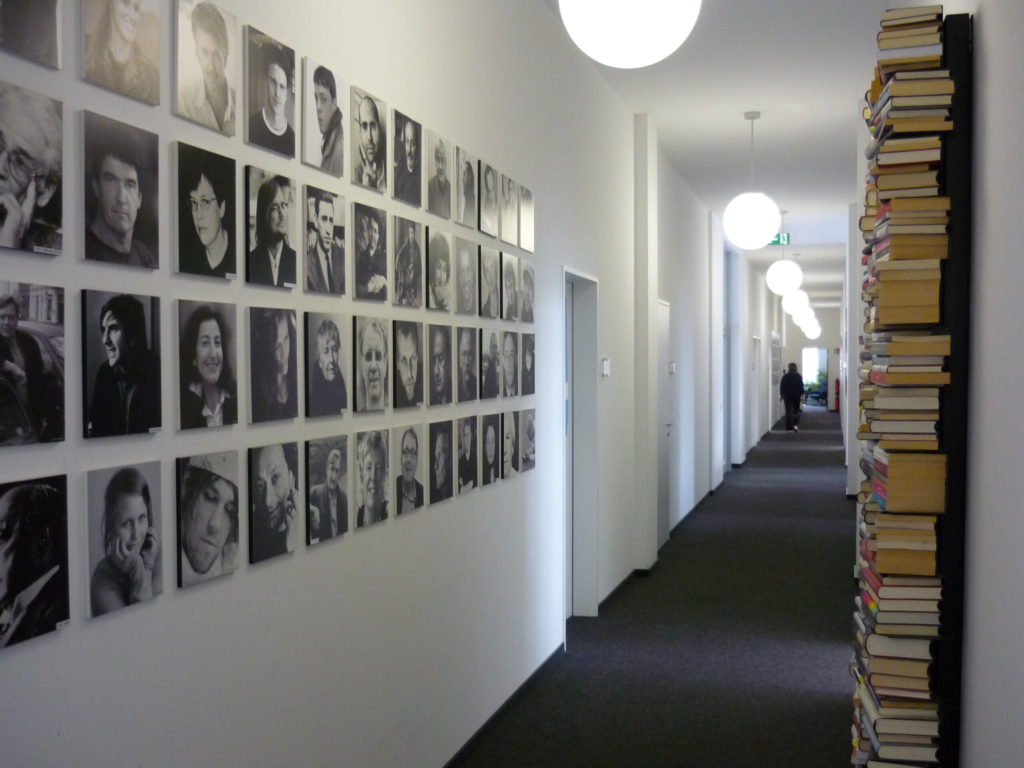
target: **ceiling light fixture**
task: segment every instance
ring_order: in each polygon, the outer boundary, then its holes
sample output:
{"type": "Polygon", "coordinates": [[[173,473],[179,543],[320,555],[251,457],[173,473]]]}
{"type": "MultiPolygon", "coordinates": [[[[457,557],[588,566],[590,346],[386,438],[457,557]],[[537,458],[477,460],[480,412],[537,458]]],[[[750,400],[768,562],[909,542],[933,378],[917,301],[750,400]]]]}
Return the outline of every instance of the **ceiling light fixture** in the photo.
{"type": "MultiPolygon", "coordinates": [[[[802,271],[797,262],[786,258],[785,253],[785,245],[783,245],[782,257],[771,264],[768,269],[765,277],[768,288],[775,294],[783,297],[799,288],[803,279],[802,271]]],[[[786,211],[780,211],[780,233],[782,230],[782,224],[786,211]]]]}
{"type": "Polygon", "coordinates": [[[622,69],[632,69],[648,66],[664,59],[680,47],[692,31],[701,8],[701,0],[559,0],[559,10],[564,25],[573,42],[588,56],[601,64],[622,69]]]}
{"type": "MultiPolygon", "coordinates": [[[[768,245],[779,231],[781,223],[781,216],[778,206],[764,193],[751,191],[743,193],[733,198],[727,206],[723,215],[723,228],[726,236],[733,245],[744,250],[756,250],[768,245]]],[[[754,188],[754,123],[762,114],[758,111],[747,111],[743,117],[751,122],[750,154],[750,189],[754,188]]]]}

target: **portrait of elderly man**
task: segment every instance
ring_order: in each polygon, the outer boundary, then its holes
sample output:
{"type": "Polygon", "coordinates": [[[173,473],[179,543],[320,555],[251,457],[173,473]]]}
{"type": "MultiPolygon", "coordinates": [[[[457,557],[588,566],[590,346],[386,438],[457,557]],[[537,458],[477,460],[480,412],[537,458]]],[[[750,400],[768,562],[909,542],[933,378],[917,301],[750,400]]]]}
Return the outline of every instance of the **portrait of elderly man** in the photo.
{"type": "Polygon", "coordinates": [[[305,99],[305,118],[303,159],[307,164],[315,166],[336,177],[343,176],[344,152],[343,148],[344,134],[343,115],[338,103],[338,83],[332,70],[308,58],[304,58],[305,99]]]}
{"type": "Polygon", "coordinates": [[[421,162],[420,147],[422,128],[420,124],[396,110],[395,115],[395,130],[394,197],[419,208],[422,199],[421,182],[421,162]]]}
{"type": "Polygon", "coordinates": [[[427,255],[428,275],[427,304],[429,308],[444,311],[449,311],[451,306],[451,286],[452,280],[451,257],[451,236],[447,233],[431,230],[429,234],[427,255]]]}
{"type": "Polygon", "coordinates": [[[520,319],[524,322],[534,323],[534,292],[535,274],[532,266],[521,260],[521,292],[520,319]]]}
{"type": "Polygon", "coordinates": [[[422,225],[416,222],[395,216],[395,225],[397,244],[394,268],[394,280],[395,286],[394,303],[401,306],[416,307],[422,306],[422,297],[423,287],[422,282],[423,266],[421,242],[422,234],[422,225]]]}
{"type": "Polygon", "coordinates": [[[428,180],[427,211],[442,218],[451,219],[451,212],[452,188],[447,172],[450,165],[450,148],[443,138],[427,130],[428,145],[432,160],[432,173],[428,180]]]}
{"type": "Polygon", "coordinates": [[[355,298],[386,302],[388,285],[387,281],[386,230],[386,212],[380,209],[356,203],[353,208],[356,228],[355,239],[355,298]]]}
{"type": "Polygon", "coordinates": [[[355,408],[356,412],[380,411],[386,408],[389,400],[388,359],[389,340],[387,323],[383,319],[364,317],[356,317],[354,322],[356,341],[356,397],[355,408]]]}
{"type": "Polygon", "coordinates": [[[260,93],[261,97],[256,104],[250,103],[247,141],[251,144],[291,157],[295,156],[294,106],[292,90],[295,74],[295,51],[250,26],[248,30],[248,60],[249,94],[260,93]]]}
{"type": "Polygon", "coordinates": [[[158,140],[156,134],[89,112],[85,112],[85,154],[88,164],[86,187],[86,210],[85,257],[89,259],[152,269],[158,268],[156,197],[157,192],[158,140]]]}
{"type": "Polygon", "coordinates": [[[501,267],[502,301],[502,318],[508,320],[517,320],[519,315],[518,265],[520,260],[514,254],[502,253],[501,267]]]}
{"type": "Polygon", "coordinates": [[[63,126],[61,102],[31,91],[0,81],[0,156],[4,164],[0,167],[0,246],[55,255],[62,253],[62,218],[60,193],[62,180],[62,136],[63,126]]]}
{"type": "Polygon", "coordinates": [[[151,347],[149,339],[157,340],[156,324],[159,316],[159,298],[124,294],[116,295],[87,289],[84,293],[85,316],[97,325],[84,328],[86,372],[96,366],[88,402],[88,413],[85,422],[87,438],[105,436],[144,433],[161,426],[160,358],[158,349],[151,347]],[[89,344],[88,337],[96,330],[99,335],[89,344]],[[106,358],[96,367],[97,360],[101,355],[106,358]],[[149,324],[144,303],[149,305],[149,324]],[[102,301],[98,313],[95,306],[102,301]]]}
{"type": "Polygon", "coordinates": [[[500,292],[499,277],[500,269],[499,252],[493,248],[480,247],[480,316],[485,318],[496,319],[500,318],[500,292]]]}
{"type": "Polygon", "coordinates": [[[60,623],[69,619],[67,537],[66,476],[56,476],[29,481],[0,484],[0,647],[6,647],[54,631],[60,623]]]}
{"type": "Polygon", "coordinates": [[[500,332],[493,330],[480,330],[480,351],[481,363],[480,386],[480,399],[492,399],[500,396],[501,386],[501,364],[499,336],[500,332]]]}
{"type": "Polygon", "coordinates": [[[307,416],[340,415],[347,407],[347,390],[342,370],[341,337],[338,323],[344,323],[341,316],[329,317],[317,314],[309,314],[307,318],[308,365],[307,370],[307,416]]]}
{"type": "Polygon", "coordinates": [[[233,80],[233,68],[229,68],[228,62],[231,57],[231,41],[237,38],[237,18],[209,0],[180,0],[178,6],[177,115],[229,136],[235,135],[236,117],[236,92],[233,80]]]}
{"type": "Polygon", "coordinates": [[[293,442],[249,448],[250,472],[250,563],[254,563],[295,550],[299,531],[298,512],[300,497],[297,485],[297,444],[293,442]]]}
{"type": "Polygon", "coordinates": [[[333,294],[339,296],[344,294],[345,286],[343,203],[336,195],[314,187],[306,186],[307,214],[312,217],[308,222],[307,229],[312,228],[314,235],[312,243],[307,247],[306,262],[306,288],[308,292],[333,294]]]}
{"type": "Polygon", "coordinates": [[[453,493],[453,476],[452,432],[453,426],[452,421],[434,422],[429,425],[430,459],[430,503],[433,504],[452,497],[453,493]]]}
{"type": "Polygon", "coordinates": [[[347,436],[307,442],[308,470],[310,481],[307,526],[308,542],[312,544],[342,535],[348,531],[347,458],[347,436]]]}
{"type": "Polygon", "coordinates": [[[459,327],[457,333],[458,379],[458,399],[459,403],[476,400],[478,395],[477,362],[477,330],[472,327],[459,327]]]}
{"type": "Polygon", "coordinates": [[[456,176],[457,204],[455,220],[459,223],[475,230],[478,225],[479,206],[477,199],[477,179],[476,175],[478,163],[477,158],[462,147],[456,147],[456,176]]]}
{"type": "Polygon", "coordinates": [[[455,277],[456,285],[456,313],[473,315],[477,314],[477,293],[478,261],[477,246],[470,241],[456,237],[456,273],[455,277]]]}
{"type": "Polygon", "coordinates": [[[498,181],[499,173],[490,165],[481,161],[480,175],[481,179],[480,202],[480,220],[479,225],[480,231],[495,237],[498,235],[499,222],[498,181]]]}
{"type": "Polygon", "coordinates": [[[501,211],[500,218],[501,238],[504,242],[514,245],[518,245],[518,184],[511,178],[502,174],[501,195],[501,211]]]}
{"type": "Polygon", "coordinates": [[[519,358],[518,354],[519,333],[512,331],[503,332],[502,348],[503,396],[512,397],[519,394],[518,389],[519,358]]]}
{"type": "Polygon", "coordinates": [[[434,406],[452,403],[452,367],[451,338],[452,330],[450,326],[442,325],[429,325],[430,371],[430,384],[429,405],[434,406]]]}
{"type": "Polygon", "coordinates": [[[423,403],[423,389],[422,374],[423,366],[422,343],[422,324],[414,321],[396,321],[394,322],[395,370],[395,408],[415,407],[423,403]]]}
{"type": "Polygon", "coordinates": [[[357,433],[357,464],[360,494],[360,505],[357,510],[355,527],[360,528],[388,519],[387,489],[389,480],[387,435],[386,431],[369,431],[357,433]]]}
{"type": "Polygon", "coordinates": [[[294,287],[296,280],[296,250],[289,244],[294,191],[291,180],[283,176],[269,174],[250,165],[247,170],[248,200],[251,206],[253,197],[252,188],[258,185],[255,201],[255,244],[250,244],[247,262],[247,282],[274,287],[294,287]]]}
{"type": "Polygon", "coordinates": [[[423,506],[425,497],[423,484],[416,478],[419,474],[419,465],[420,446],[419,427],[411,426],[392,430],[396,440],[396,447],[400,464],[400,473],[396,479],[394,497],[397,517],[423,506]]]}
{"type": "Polygon", "coordinates": [[[354,86],[351,90],[351,114],[355,122],[355,129],[352,134],[353,183],[380,192],[387,191],[386,146],[387,133],[383,118],[386,113],[386,104],[354,86]]]}
{"type": "Polygon", "coordinates": [[[477,426],[477,417],[472,416],[457,419],[459,446],[458,471],[458,490],[460,494],[471,490],[477,486],[478,482],[477,440],[476,436],[477,426]]]}

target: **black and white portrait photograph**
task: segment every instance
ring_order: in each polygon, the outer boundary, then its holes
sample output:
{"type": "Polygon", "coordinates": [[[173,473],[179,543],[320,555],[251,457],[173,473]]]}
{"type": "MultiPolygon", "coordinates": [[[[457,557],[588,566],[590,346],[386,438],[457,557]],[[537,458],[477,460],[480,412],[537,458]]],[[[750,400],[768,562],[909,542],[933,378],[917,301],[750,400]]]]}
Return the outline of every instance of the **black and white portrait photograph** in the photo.
{"type": "Polygon", "coordinates": [[[428,402],[430,406],[446,405],[452,403],[452,327],[447,325],[439,325],[429,324],[428,329],[428,347],[430,352],[429,377],[430,381],[428,402]]]}
{"type": "Polygon", "coordinates": [[[84,41],[84,80],[151,105],[160,104],[161,19],[158,0],[84,0],[82,9],[84,41]]]}
{"type": "Polygon", "coordinates": [[[520,186],[520,205],[519,228],[519,246],[523,249],[531,253],[534,251],[534,205],[532,191],[523,186],[520,186]]]}
{"type": "Polygon", "coordinates": [[[500,447],[501,433],[500,414],[495,413],[481,416],[482,458],[481,485],[485,486],[497,482],[501,477],[501,460],[500,447]]]}
{"type": "Polygon", "coordinates": [[[65,435],[65,380],[64,357],[65,329],[64,288],[0,280],[0,447],[30,443],[62,441],[65,435]]]}
{"type": "Polygon", "coordinates": [[[232,425],[238,422],[238,404],[236,370],[237,351],[236,308],[234,304],[178,300],[179,378],[179,400],[180,426],[181,430],[232,425]]]}
{"type": "Polygon", "coordinates": [[[356,436],[356,459],[358,490],[359,494],[356,515],[355,528],[361,528],[386,520],[389,516],[388,507],[388,486],[389,482],[388,459],[388,430],[372,431],[358,432],[356,436]]]}
{"type": "Polygon", "coordinates": [[[295,127],[295,53],[293,49],[251,26],[247,26],[247,56],[246,85],[248,121],[247,141],[251,144],[277,153],[287,157],[295,157],[296,132],[295,127]]]}
{"type": "Polygon", "coordinates": [[[387,300],[388,289],[387,272],[387,216],[384,210],[354,202],[353,207],[353,219],[355,227],[355,298],[383,302],[387,300]]]}
{"type": "Polygon", "coordinates": [[[389,404],[389,381],[388,370],[390,341],[389,336],[389,321],[379,318],[356,316],[354,320],[354,348],[356,389],[355,398],[355,412],[383,411],[389,404]]]}
{"type": "Polygon", "coordinates": [[[352,85],[351,90],[350,113],[353,119],[351,156],[352,160],[352,182],[359,186],[383,193],[387,188],[386,140],[388,136],[386,124],[386,104],[360,88],[352,85]]]}
{"type": "Polygon", "coordinates": [[[404,408],[417,407],[423,403],[423,365],[424,357],[422,353],[423,324],[419,322],[394,320],[394,345],[395,349],[394,362],[395,377],[394,388],[395,395],[394,402],[396,408],[404,408]]]}
{"type": "Polygon", "coordinates": [[[477,230],[479,210],[477,195],[477,175],[478,161],[477,157],[461,147],[456,147],[455,155],[456,181],[456,208],[454,220],[467,227],[477,230]]]}
{"type": "Polygon", "coordinates": [[[521,345],[521,363],[520,390],[522,395],[531,395],[535,393],[535,334],[531,333],[520,333],[521,345]]]}
{"type": "Polygon", "coordinates": [[[423,470],[423,464],[420,460],[423,428],[419,424],[392,428],[392,455],[399,459],[399,465],[396,474],[394,501],[397,517],[423,506],[425,501],[423,470]]]}
{"type": "Polygon", "coordinates": [[[348,408],[347,379],[345,361],[352,355],[343,351],[342,330],[349,327],[348,319],[344,315],[307,312],[305,316],[306,348],[306,416],[339,416],[348,408]]]}
{"type": "Polygon", "coordinates": [[[502,174],[501,178],[500,215],[500,224],[501,240],[511,245],[518,245],[519,197],[519,191],[518,184],[512,178],[502,174]]]}
{"type": "Polygon", "coordinates": [[[395,215],[394,220],[395,244],[394,275],[394,296],[393,301],[395,305],[418,308],[422,306],[423,294],[423,224],[395,215]]]}
{"type": "Polygon", "coordinates": [[[478,419],[475,415],[457,419],[456,424],[458,451],[458,493],[462,494],[475,488],[479,483],[477,432],[478,419]]]}
{"type": "Polygon", "coordinates": [[[67,515],[67,477],[62,475],[0,484],[0,592],[0,647],[7,647],[54,631],[69,619],[69,589],[67,515]]]}
{"type": "Polygon", "coordinates": [[[501,332],[495,329],[480,329],[480,400],[500,397],[502,387],[501,332]]]}
{"type": "Polygon", "coordinates": [[[271,287],[292,288],[296,285],[297,264],[296,239],[293,228],[295,191],[292,180],[281,175],[272,174],[254,166],[246,166],[246,197],[249,239],[247,245],[246,276],[247,282],[271,287]]]}
{"type": "Polygon", "coordinates": [[[295,551],[299,536],[299,509],[301,505],[301,494],[298,488],[298,446],[294,441],[249,448],[249,544],[249,563],[257,563],[276,556],[295,551]]]}
{"type": "Polygon", "coordinates": [[[84,389],[84,431],[87,438],[153,432],[161,427],[161,374],[159,314],[159,298],[155,297],[93,290],[82,290],[82,350],[84,389]]]}
{"type": "Polygon", "coordinates": [[[233,278],[237,275],[236,200],[236,164],[234,159],[179,142],[176,145],[178,202],[178,272],[214,278],[233,278]]]}
{"type": "Polygon", "coordinates": [[[428,434],[430,466],[429,481],[429,501],[431,505],[453,497],[453,422],[448,420],[429,424],[428,434]]]}
{"type": "Polygon", "coordinates": [[[493,166],[481,160],[479,164],[479,198],[480,202],[479,223],[479,231],[494,237],[498,237],[499,229],[500,205],[499,200],[499,180],[501,176],[493,166]]]}
{"type": "Polygon", "coordinates": [[[504,331],[502,341],[502,392],[504,397],[513,397],[519,395],[518,386],[519,360],[518,350],[519,344],[519,333],[512,331],[504,331]]]}
{"type": "MultiPolygon", "coordinates": [[[[0,152],[5,158],[5,171],[0,178],[0,247],[16,249],[50,255],[60,255],[63,249],[62,186],[63,124],[63,103],[41,94],[0,81],[0,152]]],[[[0,6],[0,16],[6,7],[5,3],[0,6]]]]}
{"type": "Polygon", "coordinates": [[[393,178],[394,190],[393,194],[394,198],[419,208],[421,204],[422,194],[421,148],[422,130],[421,124],[395,109],[394,114],[394,169],[393,178]]]}
{"type": "Polygon", "coordinates": [[[251,411],[251,424],[298,417],[297,369],[297,343],[296,311],[292,309],[249,307],[250,389],[251,411]]]}
{"type": "Polygon", "coordinates": [[[452,193],[452,185],[450,180],[449,171],[452,166],[452,145],[441,136],[428,129],[426,133],[426,155],[428,159],[427,211],[445,219],[451,219],[452,193]]]}
{"type": "Polygon", "coordinates": [[[502,310],[502,318],[506,320],[517,320],[519,316],[519,282],[518,271],[519,259],[515,255],[502,252],[501,257],[502,310]]]}
{"type": "Polygon", "coordinates": [[[236,16],[211,0],[177,0],[177,43],[175,51],[176,93],[175,114],[186,119],[229,136],[235,136],[239,30],[236,16]]]}
{"type": "Polygon", "coordinates": [[[520,320],[524,322],[534,323],[534,292],[535,274],[533,266],[524,259],[520,259],[520,320]]]}
{"type": "Polygon", "coordinates": [[[339,195],[307,185],[305,189],[306,213],[306,272],[305,287],[307,292],[328,294],[340,296],[345,294],[345,200],[339,195]]]}
{"type": "Polygon", "coordinates": [[[477,315],[478,277],[478,247],[474,242],[456,236],[455,241],[456,258],[455,281],[456,289],[455,312],[458,314],[477,315]]]}
{"type": "Polygon", "coordinates": [[[158,231],[158,138],[156,134],[91,112],[84,113],[85,209],[85,259],[153,269],[159,268],[158,231]]]}
{"type": "Polygon", "coordinates": [[[87,617],[97,617],[134,604],[151,600],[163,591],[162,572],[160,461],[153,461],[112,468],[92,470],[87,473],[89,598],[87,610],[87,617]]]}
{"type": "Polygon", "coordinates": [[[304,95],[303,100],[303,161],[307,164],[318,168],[339,179],[343,175],[344,161],[344,132],[343,113],[339,100],[339,93],[343,98],[348,89],[345,82],[338,77],[335,71],[306,56],[303,60],[304,95]]]}
{"type": "Polygon", "coordinates": [[[478,398],[478,336],[476,327],[458,327],[456,334],[456,349],[458,364],[458,374],[457,397],[459,403],[474,401],[478,398]]]}
{"type": "Polygon", "coordinates": [[[62,0],[5,0],[0,6],[0,49],[2,49],[53,69],[61,68],[59,11],[62,0]]]}
{"type": "Polygon", "coordinates": [[[528,409],[520,412],[521,422],[521,429],[520,433],[521,445],[521,463],[520,467],[523,472],[534,469],[536,460],[536,440],[535,409],[528,409]]]}
{"type": "Polygon", "coordinates": [[[341,536],[349,531],[349,505],[348,436],[342,435],[306,442],[307,533],[307,544],[312,545],[341,536]]]}
{"type": "Polygon", "coordinates": [[[499,319],[501,315],[500,282],[500,253],[495,249],[481,245],[479,256],[479,281],[480,285],[479,294],[479,313],[481,317],[491,319],[499,319]]]}
{"type": "Polygon", "coordinates": [[[518,474],[519,470],[519,411],[507,411],[502,413],[502,478],[509,478],[518,474]]]}
{"type": "Polygon", "coordinates": [[[432,227],[428,227],[427,270],[427,304],[428,308],[443,311],[450,311],[452,303],[452,236],[448,233],[432,227]]]}
{"type": "Polygon", "coordinates": [[[237,569],[239,557],[239,457],[237,451],[225,451],[183,457],[176,459],[177,504],[177,583],[179,588],[187,587],[231,573],[237,569]]]}

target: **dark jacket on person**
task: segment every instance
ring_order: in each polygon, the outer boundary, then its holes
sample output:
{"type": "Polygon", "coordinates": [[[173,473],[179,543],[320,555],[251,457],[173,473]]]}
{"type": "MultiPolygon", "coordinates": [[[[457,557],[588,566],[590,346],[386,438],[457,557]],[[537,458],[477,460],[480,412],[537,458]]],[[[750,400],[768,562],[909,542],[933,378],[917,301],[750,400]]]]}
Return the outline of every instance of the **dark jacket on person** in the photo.
{"type": "Polygon", "coordinates": [[[282,246],[278,271],[278,281],[274,281],[270,252],[266,246],[257,246],[248,256],[248,282],[275,287],[288,287],[296,285],[296,251],[285,242],[282,246]]]}
{"type": "Polygon", "coordinates": [[[133,358],[129,363],[113,367],[104,362],[97,371],[87,426],[87,437],[143,433],[161,426],[160,360],[147,350],[133,358]]]}
{"type": "Polygon", "coordinates": [[[804,393],[804,385],[802,377],[799,372],[788,372],[782,376],[780,383],[780,396],[785,400],[798,400],[804,393]]]}

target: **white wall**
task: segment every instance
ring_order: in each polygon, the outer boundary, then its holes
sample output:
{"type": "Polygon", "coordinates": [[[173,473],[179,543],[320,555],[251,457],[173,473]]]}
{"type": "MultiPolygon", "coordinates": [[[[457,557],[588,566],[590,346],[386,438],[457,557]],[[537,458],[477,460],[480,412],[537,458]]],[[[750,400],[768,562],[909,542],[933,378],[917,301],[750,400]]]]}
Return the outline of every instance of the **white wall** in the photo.
{"type": "Polygon", "coordinates": [[[670,359],[677,361],[676,375],[671,378],[674,421],[670,479],[670,526],[674,527],[710,491],[711,433],[711,399],[709,374],[711,309],[710,286],[710,248],[707,210],[663,153],[658,154],[659,225],[659,274],[658,297],[671,304],[670,359]]]}
{"type": "MultiPolygon", "coordinates": [[[[241,18],[342,72],[344,76],[531,186],[536,200],[536,268],[538,468],[526,476],[345,538],[238,572],[219,582],[181,592],[170,585],[155,602],[85,622],[85,537],[81,496],[84,470],[151,458],[163,460],[163,540],[169,552],[174,543],[172,458],[201,450],[238,448],[410,422],[409,414],[237,427],[186,437],[177,431],[169,376],[164,386],[164,430],[157,436],[83,442],[81,430],[78,288],[108,285],[163,297],[163,348],[173,349],[170,306],[176,295],[293,307],[375,312],[377,308],[246,287],[237,279],[226,290],[177,277],[170,268],[170,205],[162,203],[161,268],[156,276],[81,261],[81,109],[88,108],[160,132],[162,195],[170,200],[169,142],[180,139],[314,183],[329,184],[318,172],[213,134],[170,116],[171,3],[163,3],[162,106],[152,109],[79,82],[78,3],[65,2],[64,72],[50,72],[3,55],[3,78],[65,99],[66,254],[56,260],[4,253],[4,278],[62,285],[68,289],[68,442],[4,451],[0,482],[65,471],[70,476],[71,625],[53,635],[2,651],[0,670],[0,736],[6,765],[176,765],[198,761],[223,765],[437,766],[443,764],[563,639],[562,408],[562,266],[568,264],[600,282],[600,354],[613,360],[613,375],[599,386],[601,595],[606,595],[631,571],[631,453],[633,378],[632,114],[573,48],[546,4],[484,0],[288,2],[221,0],[241,18]]],[[[352,189],[346,180],[338,186],[349,201],[362,200],[408,214],[404,207],[352,189]]],[[[455,415],[455,408],[418,412],[422,422],[455,415]]]]}

